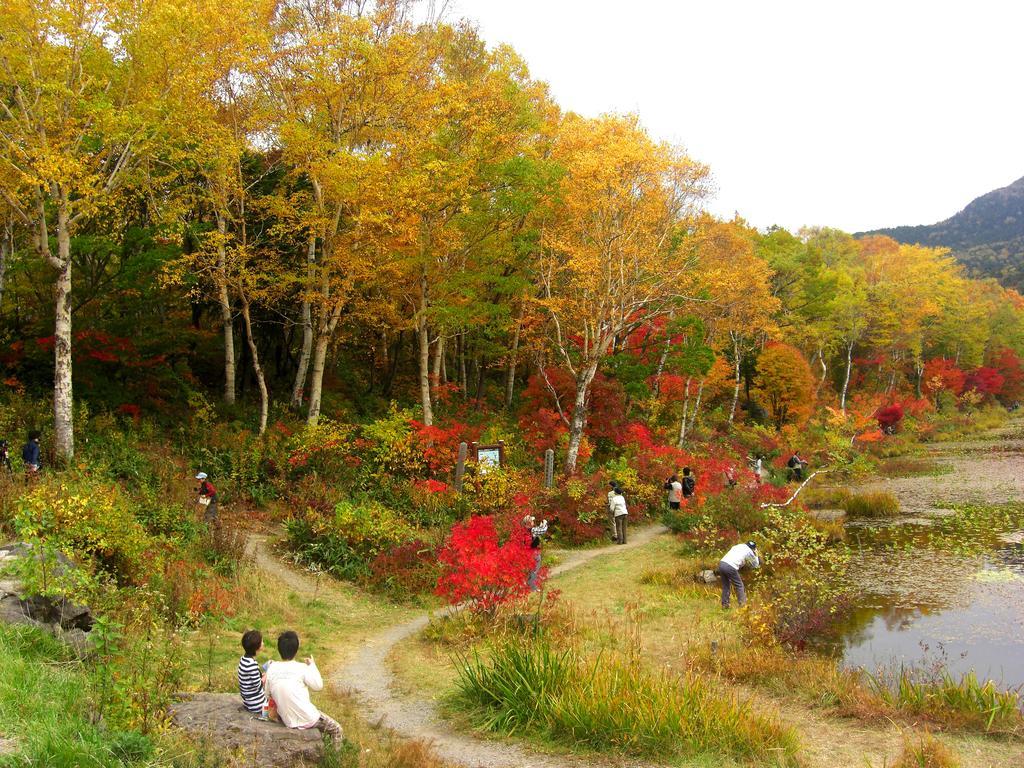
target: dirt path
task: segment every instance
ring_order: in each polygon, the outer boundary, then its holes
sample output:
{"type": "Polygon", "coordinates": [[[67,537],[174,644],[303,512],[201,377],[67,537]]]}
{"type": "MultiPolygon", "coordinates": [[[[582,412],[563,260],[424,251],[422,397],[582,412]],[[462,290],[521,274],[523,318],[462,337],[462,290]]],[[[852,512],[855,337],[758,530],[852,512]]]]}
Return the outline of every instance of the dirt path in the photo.
{"type": "MultiPolygon", "coordinates": [[[[418,698],[402,697],[396,694],[394,676],[387,664],[387,657],[395,645],[420,632],[429,622],[431,615],[424,613],[407,622],[395,626],[367,641],[351,662],[334,675],[330,681],[333,686],[357,697],[364,719],[385,726],[403,737],[431,742],[438,756],[448,763],[473,768],[558,768],[595,765],[594,760],[567,756],[540,755],[514,743],[486,740],[454,730],[443,721],[433,701],[418,698]]],[[[550,577],[554,577],[583,565],[598,557],[642,546],[668,529],[657,525],[636,531],[627,545],[569,552],[561,564],[551,569],[550,577]]],[[[642,763],[630,762],[631,767],[642,763]]]]}

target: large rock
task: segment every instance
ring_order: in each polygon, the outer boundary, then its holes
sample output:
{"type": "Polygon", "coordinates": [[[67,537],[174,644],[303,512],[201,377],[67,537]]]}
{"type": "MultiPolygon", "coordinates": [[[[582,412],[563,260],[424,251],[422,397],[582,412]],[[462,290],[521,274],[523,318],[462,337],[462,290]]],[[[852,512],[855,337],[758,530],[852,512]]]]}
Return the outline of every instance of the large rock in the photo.
{"type": "Polygon", "coordinates": [[[700,571],[695,575],[695,579],[698,583],[705,584],[719,584],[719,576],[712,570],[706,569],[700,571]]]}
{"type": "Polygon", "coordinates": [[[306,730],[290,729],[278,722],[260,720],[242,707],[237,694],[193,693],[171,706],[172,722],[193,736],[238,755],[242,758],[242,764],[274,768],[292,768],[298,765],[316,766],[322,755],[323,745],[321,734],[316,728],[306,730]]]}
{"type": "MultiPolygon", "coordinates": [[[[0,568],[4,574],[0,582],[0,623],[29,625],[41,628],[64,642],[83,658],[89,651],[88,633],[94,624],[94,619],[89,608],[59,596],[48,597],[27,594],[22,584],[14,575],[10,566],[18,559],[36,556],[34,548],[24,542],[0,546],[0,568]]],[[[52,558],[50,565],[53,573],[60,575],[76,567],[64,554],[47,555],[52,558]]]]}

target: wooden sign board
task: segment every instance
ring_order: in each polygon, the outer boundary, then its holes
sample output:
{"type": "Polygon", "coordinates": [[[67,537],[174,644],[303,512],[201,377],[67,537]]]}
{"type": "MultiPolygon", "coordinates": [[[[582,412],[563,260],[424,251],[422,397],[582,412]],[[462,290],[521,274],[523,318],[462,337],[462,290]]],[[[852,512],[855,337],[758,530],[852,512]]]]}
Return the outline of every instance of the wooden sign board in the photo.
{"type": "Polygon", "coordinates": [[[504,464],[504,457],[505,445],[503,440],[495,444],[479,444],[474,442],[472,445],[474,459],[477,465],[477,471],[482,474],[487,472],[490,467],[502,468],[504,464]]]}

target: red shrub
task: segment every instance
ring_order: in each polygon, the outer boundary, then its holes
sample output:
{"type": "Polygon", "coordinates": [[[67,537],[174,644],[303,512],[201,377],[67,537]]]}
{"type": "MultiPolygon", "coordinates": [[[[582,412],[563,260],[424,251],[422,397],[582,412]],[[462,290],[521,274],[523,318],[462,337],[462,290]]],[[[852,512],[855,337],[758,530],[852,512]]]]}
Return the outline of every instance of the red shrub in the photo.
{"type": "Polygon", "coordinates": [[[965,373],[951,360],[944,358],[934,358],[926,363],[923,374],[924,387],[936,397],[939,392],[946,391],[958,396],[964,389],[965,373]]]}
{"type": "Polygon", "coordinates": [[[991,365],[1004,379],[1000,395],[1002,400],[1009,402],[1019,401],[1024,395],[1024,365],[1016,353],[1008,348],[1001,348],[993,356],[991,365]]]}
{"type": "Polygon", "coordinates": [[[991,399],[1000,394],[1004,383],[1004,377],[992,367],[980,367],[966,376],[964,384],[964,390],[975,390],[986,399],[991,399]]]}
{"type": "Polygon", "coordinates": [[[527,578],[535,563],[536,550],[531,550],[529,532],[520,526],[514,527],[506,541],[500,542],[494,518],[490,516],[478,516],[454,526],[448,541],[440,551],[438,557],[442,572],[437,584],[436,593],[446,598],[450,604],[467,603],[474,612],[490,612],[499,604],[528,593],[527,578]]]}
{"type": "Polygon", "coordinates": [[[875,412],[874,417],[878,423],[880,429],[884,432],[891,432],[904,419],[904,411],[902,406],[898,402],[893,404],[880,408],[875,412]]]}
{"type": "Polygon", "coordinates": [[[438,573],[436,552],[430,545],[420,540],[415,540],[400,545],[378,555],[371,561],[369,581],[372,586],[398,597],[405,597],[431,591],[436,584],[438,573]]]}

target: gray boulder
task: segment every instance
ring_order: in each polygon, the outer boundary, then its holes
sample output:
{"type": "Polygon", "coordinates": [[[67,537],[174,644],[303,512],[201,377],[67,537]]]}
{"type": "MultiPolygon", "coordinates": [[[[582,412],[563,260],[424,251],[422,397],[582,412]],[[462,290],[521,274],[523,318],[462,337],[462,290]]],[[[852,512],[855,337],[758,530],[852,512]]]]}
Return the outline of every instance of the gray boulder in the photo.
{"type": "Polygon", "coordinates": [[[323,742],[319,731],[315,728],[306,730],[291,729],[278,722],[260,720],[242,707],[237,694],[196,693],[186,695],[170,708],[172,722],[191,736],[242,757],[241,764],[275,768],[290,768],[303,765],[314,766],[320,761],[323,750],[323,742]]]}
{"type": "MultiPolygon", "coordinates": [[[[71,601],[61,596],[44,596],[27,594],[22,583],[12,574],[12,566],[18,559],[35,556],[35,551],[29,544],[16,543],[0,546],[0,567],[5,575],[0,581],[0,623],[29,625],[41,628],[67,644],[78,655],[83,658],[89,651],[88,633],[94,624],[94,618],[89,608],[71,601]]],[[[74,568],[74,564],[64,555],[57,553],[50,562],[54,573],[59,574],[74,568]]]]}
{"type": "Polygon", "coordinates": [[[698,583],[705,584],[719,584],[719,576],[712,570],[706,569],[700,571],[695,575],[695,579],[698,583]]]}

